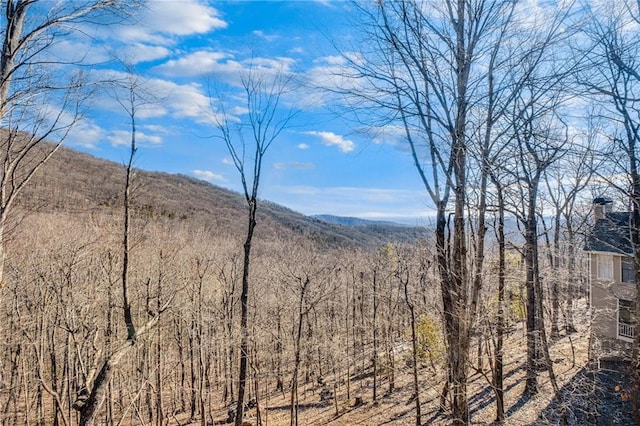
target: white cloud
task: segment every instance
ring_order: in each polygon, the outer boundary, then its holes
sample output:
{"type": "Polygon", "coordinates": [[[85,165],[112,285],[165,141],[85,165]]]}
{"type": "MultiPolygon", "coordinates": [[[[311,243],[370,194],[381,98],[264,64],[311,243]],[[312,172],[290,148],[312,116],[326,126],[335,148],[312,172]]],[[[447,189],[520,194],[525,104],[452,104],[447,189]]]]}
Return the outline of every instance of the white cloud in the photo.
{"type": "Polygon", "coordinates": [[[353,70],[347,58],[354,62],[359,63],[364,60],[356,54],[345,54],[345,56],[327,56],[319,58],[314,61],[314,66],[307,70],[304,75],[307,85],[317,89],[310,92],[314,96],[309,95],[310,101],[313,105],[320,106],[335,103],[340,103],[344,102],[344,97],[338,93],[358,93],[363,89],[364,85],[363,79],[358,78],[358,73],[353,70]]]}
{"type": "Polygon", "coordinates": [[[36,108],[32,108],[34,115],[31,120],[25,120],[20,123],[21,130],[29,132],[34,132],[36,135],[45,136],[52,141],[64,141],[65,144],[87,148],[96,148],[103,139],[105,134],[104,129],[92,119],[85,117],[76,115],[73,110],[61,110],[60,105],[44,102],[36,108]]]}
{"type": "Polygon", "coordinates": [[[366,131],[369,135],[375,144],[385,144],[404,151],[408,151],[409,147],[406,143],[406,132],[403,126],[396,125],[387,125],[380,127],[375,127],[367,129],[366,131]]]}
{"type": "Polygon", "coordinates": [[[129,45],[128,45],[122,49],[123,55],[126,60],[130,61],[134,64],[150,61],[158,60],[166,57],[170,54],[170,50],[163,46],[157,46],[140,43],[134,43],[129,45]]]}
{"type": "Polygon", "coordinates": [[[301,150],[306,150],[310,148],[311,147],[307,144],[305,143],[301,143],[297,145],[297,148],[301,150]]]}
{"type": "MultiPolygon", "coordinates": [[[[131,135],[130,131],[124,130],[116,130],[111,132],[106,138],[112,146],[129,146],[131,143],[131,135]]],[[[139,145],[156,146],[162,144],[162,140],[161,136],[146,134],[137,130],[136,135],[136,143],[139,145]]]]}
{"type": "Polygon", "coordinates": [[[232,159],[228,157],[224,157],[222,160],[222,163],[226,165],[235,165],[235,164],[232,159]]]}
{"type": "Polygon", "coordinates": [[[249,113],[249,109],[247,107],[243,106],[236,105],[232,107],[230,112],[232,116],[236,116],[248,114],[249,113]]]}
{"type": "Polygon", "coordinates": [[[556,7],[555,5],[551,6],[544,5],[538,0],[526,0],[515,4],[517,5],[515,12],[519,19],[516,21],[521,29],[529,29],[544,28],[544,24],[554,22],[552,18],[551,14],[555,12],[556,7]]]}
{"type": "Polygon", "coordinates": [[[317,63],[329,65],[347,65],[348,63],[347,59],[343,56],[334,55],[330,56],[325,56],[314,60],[315,63],[317,63]]]}
{"type": "Polygon", "coordinates": [[[322,66],[322,64],[332,66],[336,65],[343,66],[351,66],[351,64],[362,65],[366,62],[364,57],[362,53],[354,52],[346,52],[341,55],[333,55],[325,56],[315,59],[314,62],[319,64],[322,66]]]}
{"type": "Polygon", "coordinates": [[[184,36],[208,33],[216,29],[226,28],[228,24],[220,18],[217,9],[196,0],[167,1],[163,0],[150,0],[141,11],[140,15],[136,16],[137,20],[136,25],[124,25],[112,26],[113,37],[123,41],[130,41],[168,45],[174,44],[173,36],[184,36]]]}
{"type": "Polygon", "coordinates": [[[140,126],[140,128],[144,129],[157,134],[162,134],[166,135],[172,133],[169,128],[166,127],[161,125],[151,124],[145,124],[140,126]]]}
{"type": "Polygon", "coordinates": [[[56,41],[50,50],[52,63],[61,62],[67,63],[102,64],[112,61],[116,57],[132,64],[159,60],[179,51],[176,47],[183,37],[203,35],[228,26],[227,22],[222,19],[217,9],[204,0],[149,0],[124,22],[113,23],[109,25],[94,25],[90,23],[78,26],[78,30],[69,37],[56,41]]]}
{"type": "Polygon", "coordinates": [[[281,37],[277,35],[268,35],[263,32],[264,31],[257,30],[255,30],[251,33],[255,36],[263,39],[268,42],[271,42],[276,40],[281,37]]]}
{"type": "MultiPolygon", "coordinates": [[[[229,58],[226,53],[209,51],[198,51],[189,54],[178,59],[170,60],[163,64],[156,67],[155,70],[166,76],[175,77],[190,77],[208,74],[214,69],[221,59],[229,58]]],[[[225,63],[229,72],[237,72],[243,68],[238,62],[230,60],[225,63]]]]}
{"type": "Polygon", "coordinates": [[[239,86],[241,76],[252,70],[265,77],[274,76],[281,73],[289,73],[296,60],[286,57],[277,57],[273,58],[255,57],[242,60],[238,60],[230,53],[215,51],[202,50],[189,53],[177,59],[173,59],[155,67],[154,71],[166,76],[175,78],[214,75],[216,79],[228,84],[239,86]]]}
{"type": "MultiPolygon", "coordinates": [[[[156,118],[169,115],[174,118],[189,118],[201,123],[211,123],[213,113],[211,111],[211,99],[205,94],[201,85],[196,83],[180,84],[168,80],[158,79],[148,79],[140,81],[141,87],[144,92],[153,94],[155,98],[152,102],[148,102],[138,108],[138,118],[156,118]]],[[[97,101],[101,108],[120,113],[124,112],[123,108],[112,97],[107,94],[97,101]]],[[[126,74],[118,71],[103,71],[99,77],[107,81],[121,80],[127,78],[126,74]]]]}
{"type": "Polygon", "coordinates": [[[310,131],[308,132],[303,132],[306,134],[315,136],[319,137],[326,146],[337,146],[342,152],[347,153],[353,151],[355,147],[355,143],[354,142],[332,132],[320,131],[310,131]]]}
{"type": "Polygon", "coordinates": [[[107,50],[91,42],[78,39],[72,39],[69,38],[58,41],[53,44],[50,54],[54,57],[51,62],[70,63],[98,64],[106,62],[112,59],[107,50]]]}
{"type": "Polygon", "coordinates": [[[217,181],[220,182],[225,182],[226,180],[223,175],[215,173],[211,171],[205,170],[200,170],[196,169],[192,171],[192,174],[199,179],[211,182],[217,181]]]}
{"type": "Polygon", "coordinates": [[[290,71],[291,67],[295,62],[295,60],[291,58],[285,57],[275,57],[271,58],[261,57],[256,57],[243,61],[243,63],[247,69],[251,68],[257,71],[273,72],[274,71],[283,72],[285,73],[290,71]]]}
{"type": "Polygon", "coordinates": [[[210,108],[211,103],[209,97],[204,94],[200,85],[195,83],[191,84],[181,85],[170,82],[163,82],[162,86],[165,86],[167,97],[164,104],[173,116],[180,118],[192,118],[199,122],[210,123],[212,115],[210,108]]]}
{"type": "Polygon", "coordinates": [[[144,23],[153,28],[157,28],[166,33],[180,35],[204,34],[214,29],[227,28],[227,23],[218,17],[219,13],[216,9],[196,0],[167,1],[163,0],[153,0],[148,3],[147,8],[148,12],[144,19],[144,23]]]}
{"type": "Polygon", "coordinates": [[[105,131],[93,121],[86,119],[75,124],[65,139],[65,144],[87,148],[95,149],[99,143],[103,141],[105,136],[105,131]]]}
{"type": "Polygon", "coordinates": [[[54,57],[55,62],[91,64],[100,64],[110,62],[117,58],[127,63],[136,64],[143,62],[156,60],[164,58],[170,54],[170,50],[163,46],[143,43],[128,43],[124,46],[109,45],[101,45],[91,40],[87,41],[67,39],[56,43],[51,53],[54,57]]]}

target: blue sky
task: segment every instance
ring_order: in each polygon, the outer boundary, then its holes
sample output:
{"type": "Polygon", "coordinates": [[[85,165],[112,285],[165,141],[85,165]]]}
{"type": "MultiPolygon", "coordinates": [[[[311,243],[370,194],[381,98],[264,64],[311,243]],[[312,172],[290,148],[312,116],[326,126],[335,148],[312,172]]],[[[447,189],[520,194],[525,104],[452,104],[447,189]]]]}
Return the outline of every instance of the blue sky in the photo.
{"type": "MultiPolygon", "coordinates": [[[[154,0],[135,15],[135,25],[113,25],[85,30],[90,37],[71,39],[57,46],[59,55],[86,55],[85,61],[94,63],[94,75],[98,78],[121,77],[123,68],[113,57],[123,58],[134,66],[146,90],[157,96],[139,109],[137,113],[139,150],[137,166],[144,169],[186,174],[236,191],[240,191],[240,179],[221,140],[212,137],[216,131],[211,119],[211,104],[217,101],[211,88],[214,84],[238,89],[240,75],[255,64],[267,71],[281,69],[298,74],[306,82],[324,84],[342,60],[333,46],[348,46],[353,34],[347,18],[353,12],[348,2],[310,1],[242,1],[154,0]]],[[[339,113],[339,98],[322,96],[317,89],[306,88],[295,93],[300,112],[269,150],[265,158],[260,197],[283,205],[305,214],[328,214],[425,224],[429,211],[427,197],[408,154],[396,139],[381,140],[367,136],[363,128],[339,113]]],[[[114,90],[98,90],[85,118],[73,131],[65,144],[97,156],[120,162],[126,158],[129,124],[124,109],[114,100],[114,90]]]]}

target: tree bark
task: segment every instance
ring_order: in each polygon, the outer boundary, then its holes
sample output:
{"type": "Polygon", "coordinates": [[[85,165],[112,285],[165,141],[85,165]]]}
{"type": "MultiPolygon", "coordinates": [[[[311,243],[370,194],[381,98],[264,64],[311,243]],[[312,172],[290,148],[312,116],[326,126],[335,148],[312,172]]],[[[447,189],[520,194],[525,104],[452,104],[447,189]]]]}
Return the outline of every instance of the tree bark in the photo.
{"type": "Polygon", "coordinates": [[[494,386],[496,397],[496,421],[500,424],[504,423],[505,419],[504,403],[503,362],[503,352],[505,320],[504,312],[506,267],[504,223],[504,204],[502,188],[495,180],[498,203],[498,225],[497,230],[498,252],[498,314],[496,330],[497,337],[496,337],[494,379],[494,386]]]}
{"type": "Polygon", "coordinates": [[[421,426],[421,412],[419,392],[418,360],[416,324],[416,320],[415,307],[411,300],[408,287],[409,281],[409,270],[407,269],[403,275],[401,270],[399,276],[400,280],[403,285],[405,300],[410,312],[411,335],[412,349],[412,371],[414,392],[413,397],[415,399],[416,421],[416,426],[421,426]]]}
{"type": "Polygon", "coordinates": [[[80,415],[79,426],[89,426],[93,425],[97,418],[98,412],[106,397],[107,393],[107,385],[111,380],[115,369],[118,365],[122,357],[134,346],[135,342],[128,339],[123,345],[113,351],[112,355],[105,359],[96,377],[89,397],[80,409],[80,415]]]}
{"type": "Polygon", "coordinates": [[[378,355],[377,322],[378,297],[377,292],[377,271],[374,267],[373,276],[373,300],[372,323],[372,331],[373,353],[372,357],[373,377],[373,381],[372,398],[375,403],[377,400],[377,385],[378,371],[377,367],[378,355]]]}
{"type": "Polygon", "coordinates": [[[251,247],[254,231],[256,224],[257,199],[254,195],[248,202],[249,212],[247,233],[244,245],[244,259],[243,266],[242,287],[240,299],[241,311],[240,326],[241,332],[240,355],[240,361],[238,381],[238,388],[236,410],[235,426],[242,426],[242,420],[244,412],[244,400],[247,374],[248,352],[248,324],[247,326],[248,312],[249,278],[251,247]]]}

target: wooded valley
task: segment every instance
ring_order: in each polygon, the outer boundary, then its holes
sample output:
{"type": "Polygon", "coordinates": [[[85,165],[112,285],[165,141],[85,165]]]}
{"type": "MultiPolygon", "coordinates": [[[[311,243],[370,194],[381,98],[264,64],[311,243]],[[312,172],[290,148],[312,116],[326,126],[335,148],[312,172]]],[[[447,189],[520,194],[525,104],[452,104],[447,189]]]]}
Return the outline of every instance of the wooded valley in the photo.
{"type": "MultiPolygon", "coordinates": [[[[62,52],[76,49],[74,34],[96,41],[111,27],[135,33],[157,22],[140,18],[146,9],[172,2],[100,0],[65,1],[1,0],[0,107],[0,320],[0,418],[3,425],[267,424],[640,424],[640,154],[640,2],[478,0],[349,2],[350,36],[330,41],[334,50],[320,78],[253,54],[231,81],[212,71],[208,78],[173,86],[135,71],[141,61],[113,52],[89,65],[89,52],[69,60],[62,52]],[[378,145],[381,140],[404,153],[427,197],[428,223],[414,227],[349,219],[352,227],[302,215],[261,198],[268,158],[302,114],[330,103],[332,114],[378,145]],[[238,193],[186,176],[140,170],[137,159],[159,125],[141,126],[149,116],[166,117],[171,109],[155,89],[167,86],[178,92],[197,89],[198,104],[176,115],[208,128],[206,137],[186,128],[172,131],[209,139],[225,150],[224,162],[235,172],[238,193]],[[62,147],[78,127],[88,135],[102,134],[82,120],[107,103],[125,117],[110,143],[127,147],[121,165],[62,147]]],[[[345,153],[354,145],[331,133],[306,130],[298,134],[327,137],[345,153]]],[[[210,3],[193,0],[188,5],[212,13],[210,25],[224,26],[210,3]]]]}

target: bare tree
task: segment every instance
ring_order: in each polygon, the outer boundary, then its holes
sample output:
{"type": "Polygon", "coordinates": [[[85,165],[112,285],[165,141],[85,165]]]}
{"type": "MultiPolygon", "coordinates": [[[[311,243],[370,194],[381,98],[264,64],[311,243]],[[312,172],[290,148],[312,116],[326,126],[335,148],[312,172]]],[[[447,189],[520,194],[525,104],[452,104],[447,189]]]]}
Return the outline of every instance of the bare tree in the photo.
{"type": "Polygon", "coordinates": [[[295,252],[284,251],[288,258],[283,261],[283,274],[286,281],[288,290],[295,289],[295,295],[297,299],[295,306],[296,311],[293,321],[294,336],[293,345],[293,359],[290,395],[290,426],[299,425],[298,413],[299,399],[299,379],[302,351],[305,346],[303,340],[303,330],[306,322],[309,326],[311,312],[329,295],[333,293],[337,282],[330,277],[335,268],[330,259],[326,258],[309,245],[302,243],[295,245],[295,252]],[[317,285],[318,281],[323,282],[322,286],[317,285]]]}
{"type": "Polygon", "coordinates": [[[493,379],[494,390],[496,397],[496,422],[503,423],[505,419],[504,400],[504,352],[505,306],[506,268],[505,209],[502,184],[500,180],[493,172],[490,176],[495,189],[496,197],[497,221],[495,228],[495,232],[498,245],[498,311],[496,329],[496,338],[494,354],[493,379]]]}
{"type": "Polygon", "coordinates": [[[510,171],[518,183],[518,189],[513,198],[516,204],[514,212],[524,228],[524,255],[526,267],[527,307],[527,383],[525,392],[530,395],[534,395],[538,392],[536,370],[543,366],[542,353],[544,346],[544,333],[542,304],[543,300],[538,251],[538,225],[539,193],[544,172],[566,152],[567,139],[565,126],[555,114],[558,104],[557,95],[548,97],[548,89],[532,86],[529,93],[514,105],[514,124],[513,135],[515,142],[514,153],[519,159],[518,167],[510,171]]]}
{"type": "Polygon", "coordinates": [[[121,92],[116,92],[114,97],[126,113],[129,120],[130,130],[130,145],[128,161],[125,166],[125,179],[123,191],[123,212],[122,245],[121,292],[123,311],[123,321],[127,331],[125,340],[109,350],[102,360],[96,356],[96,366],[101,365],[96,375],[90,374],[79,393],[79,398],[74,406],[80,413],[80,425],[88,426],[94,423],[99,410],[105,400],[108,387],[114,371],[125,354],[136,345],[138,338],[152,329],[158,321],[161,313],[171,304],[172,296],[161,303],[159,297],[155,311],[147,309],[152,318],[137,330],[134,323],[129,295],[130,291],[130,283],[131,225],[132,191],[134,172],[134,162],[137,149],[137,115],[140,107],[152,101],[145,97],[143,84],[132,69],[128,68],[125,79],[119,87],[124,89],[124,97],[121,92]]]}
{"type": "MultiPolygon", "coordinates": [[[[371,37],[379,51],[367,69],[359,68],[359,76],[388,97],[371,96],[370,100],[380,99],[385,101],[376,103],[401,122],[416,169],[437,211],[436,228],[437,266],[440,276],[447,345],[448,375],[447,385],[451,385],[452,409],[455,424],[466,424],[469,420],[466,386],[468,370],[467,360],[473,312],[468,309],[472,298],[468,291],[467,248],[465,210],[467,195],[468,136],[473,92],[472,64],[479,60],[490,38],[501,30],[501,16],[509,6],[506,2],[487,5],[482,2],[450,1],[439,6],[411,1],[394,3],[380,3],[376,11],[366,11],[372,22],[371,37]],[[453,205],[453,243],[449,246],[447,235],[448,208],[451,201],[453,205]],[[434,16],[438,16],[438,25],[434,24],[434,16]]],[[[446,385],[443,395],[449,392],[446,385]]]]}
{"type": "Polygon", "coordinates": [[[469,419],[466,385],[468,374],[468,352],[481,289],[484,253],[486,194],[490,163],[506,126],[501,121],[521,90],[530,73],[541,64],[547,51],[559,37],[568,9],[561,9],[540,32],[522,24],[522,10],[513,2],[494,2],[467,0],[436,2],[408,0],[397,2],[378,2],[376,7],[361,6],[362,32],[366,41],[355,55],[345,55],[350,67],[342,76],[359,82],[353,87],[342,88],[352,106],[375,106],[379,115],[368,113],[367,119],[374,120],[383,128],[391,123],[400,129],[414,165],[436,212],[435,227],[436,263],[440,281],[447,348],[447,380],[442,392],[442,401],[450,400],[455,424],[467,423],[469,419]],[[476,219],[475,245],[470,247],[468,210],[471,187],[477,185],[479,212],[476,219]],[[471,185],[468,171],[475,160],[480,171],[478,181],[471,185]],[[515,64],[523,64],[522,73],[513,73],[515,64]],[[509,36],[518,33],[517,42],[513,42],[509,36]]]}
{"type": "Polygon", "coordinates": [[[566,302],[565,316],[566,332],[571,333],[576,331],[573,316],[573,300],[575,294],[577,244],[577,233],[586,227],[586,217],[578,214],[578,208],[579,195],[589,184],[596,168],[595,150],[593,132],[589,132],[582,141],[572,141],[565,156],[543,173],[546,190],[545,202],[549,203],[552,210],[552,224],[548,227],[543,213],[539,218],[543,225],[549,265],[553,272],[550,277],[551,295],[551,330],[550,339],[559,338],[561,306],[564,298],[566,302]],[[566,269],[567,284],[565,288],[561,288],[561,266],[566,269]]]}
{"type": "Polygon", "coordinates": [[[258,208],[258,198],[264,157],[271,146],[290,123],[295,114],[294,109],[285,109],[283,98],[292,88],[291,76],[280,70],[274,75],[268,75],[256,67],[250,69],[240,77],[244,98],[246,113],[238,117],[234,117],[228,112],[231,106],[221,100],[212,106],[214,114],[214,124],[218,131],[218,137],[223,141],[240,176],[243,194],[247,205],[247,217],[248,221],[246,235],[244,242],[244,254],[242,278],[242,287],[240,297],[240,326],[241,334],[237,402],[235,417],[235,426],[241,426],[243,417],[249,352],[248,319],[251,252],[256,223],[256,216],[258,208]]]}
{"type": "MultiPolygon", "coordinates": [[[[411,250],[405,249],[398,255],[398,264],[395,273],[397,279],[402,288],[404,295],[404,301],[409,309],[411,334],[412,358],[413,393],[412,397],[415,401],[415,405],[416,415],[415,419],[418,426],[422,424],[421,417],[421,405],[419,379],[417,324],[418,320],[416,310],[417,310],[416,293],[426,286],[429,279],[428,273],[432,263],[430,258],[433,256],[421,255],[420,264],[416,266],[412,264],[409,258],[411,250]],[[411,285],[412,280],[418,281],[421,286],[411,285]]],[[[427,251],[426,248],[418,247],[419,250],[427,251]]]]}
{"type": "Polygon", "coordinates": [[[37,171],[55,152],[81,115],[81,103],[84,99],[82,74],[71,71],[71,78],[64,78],[61,72],[51,72],[57,67],[68,65],[50,58],[51,48],[66,34],[100,13],[125,12],[139,2],[122,2],[118,0],[94,0],[45,2],[38,0],[8,0],[1,3],[2,15],[0,31],[2,42],[0,57],[0,124],[3,128],[0,138],[0,157],[3,165],[0,171],[0,286],[2,286],[5,258],[5,242],[8,216],[16,198],[37,171]],[[52,144],[42,143],[50,139],[52,144]]]}

